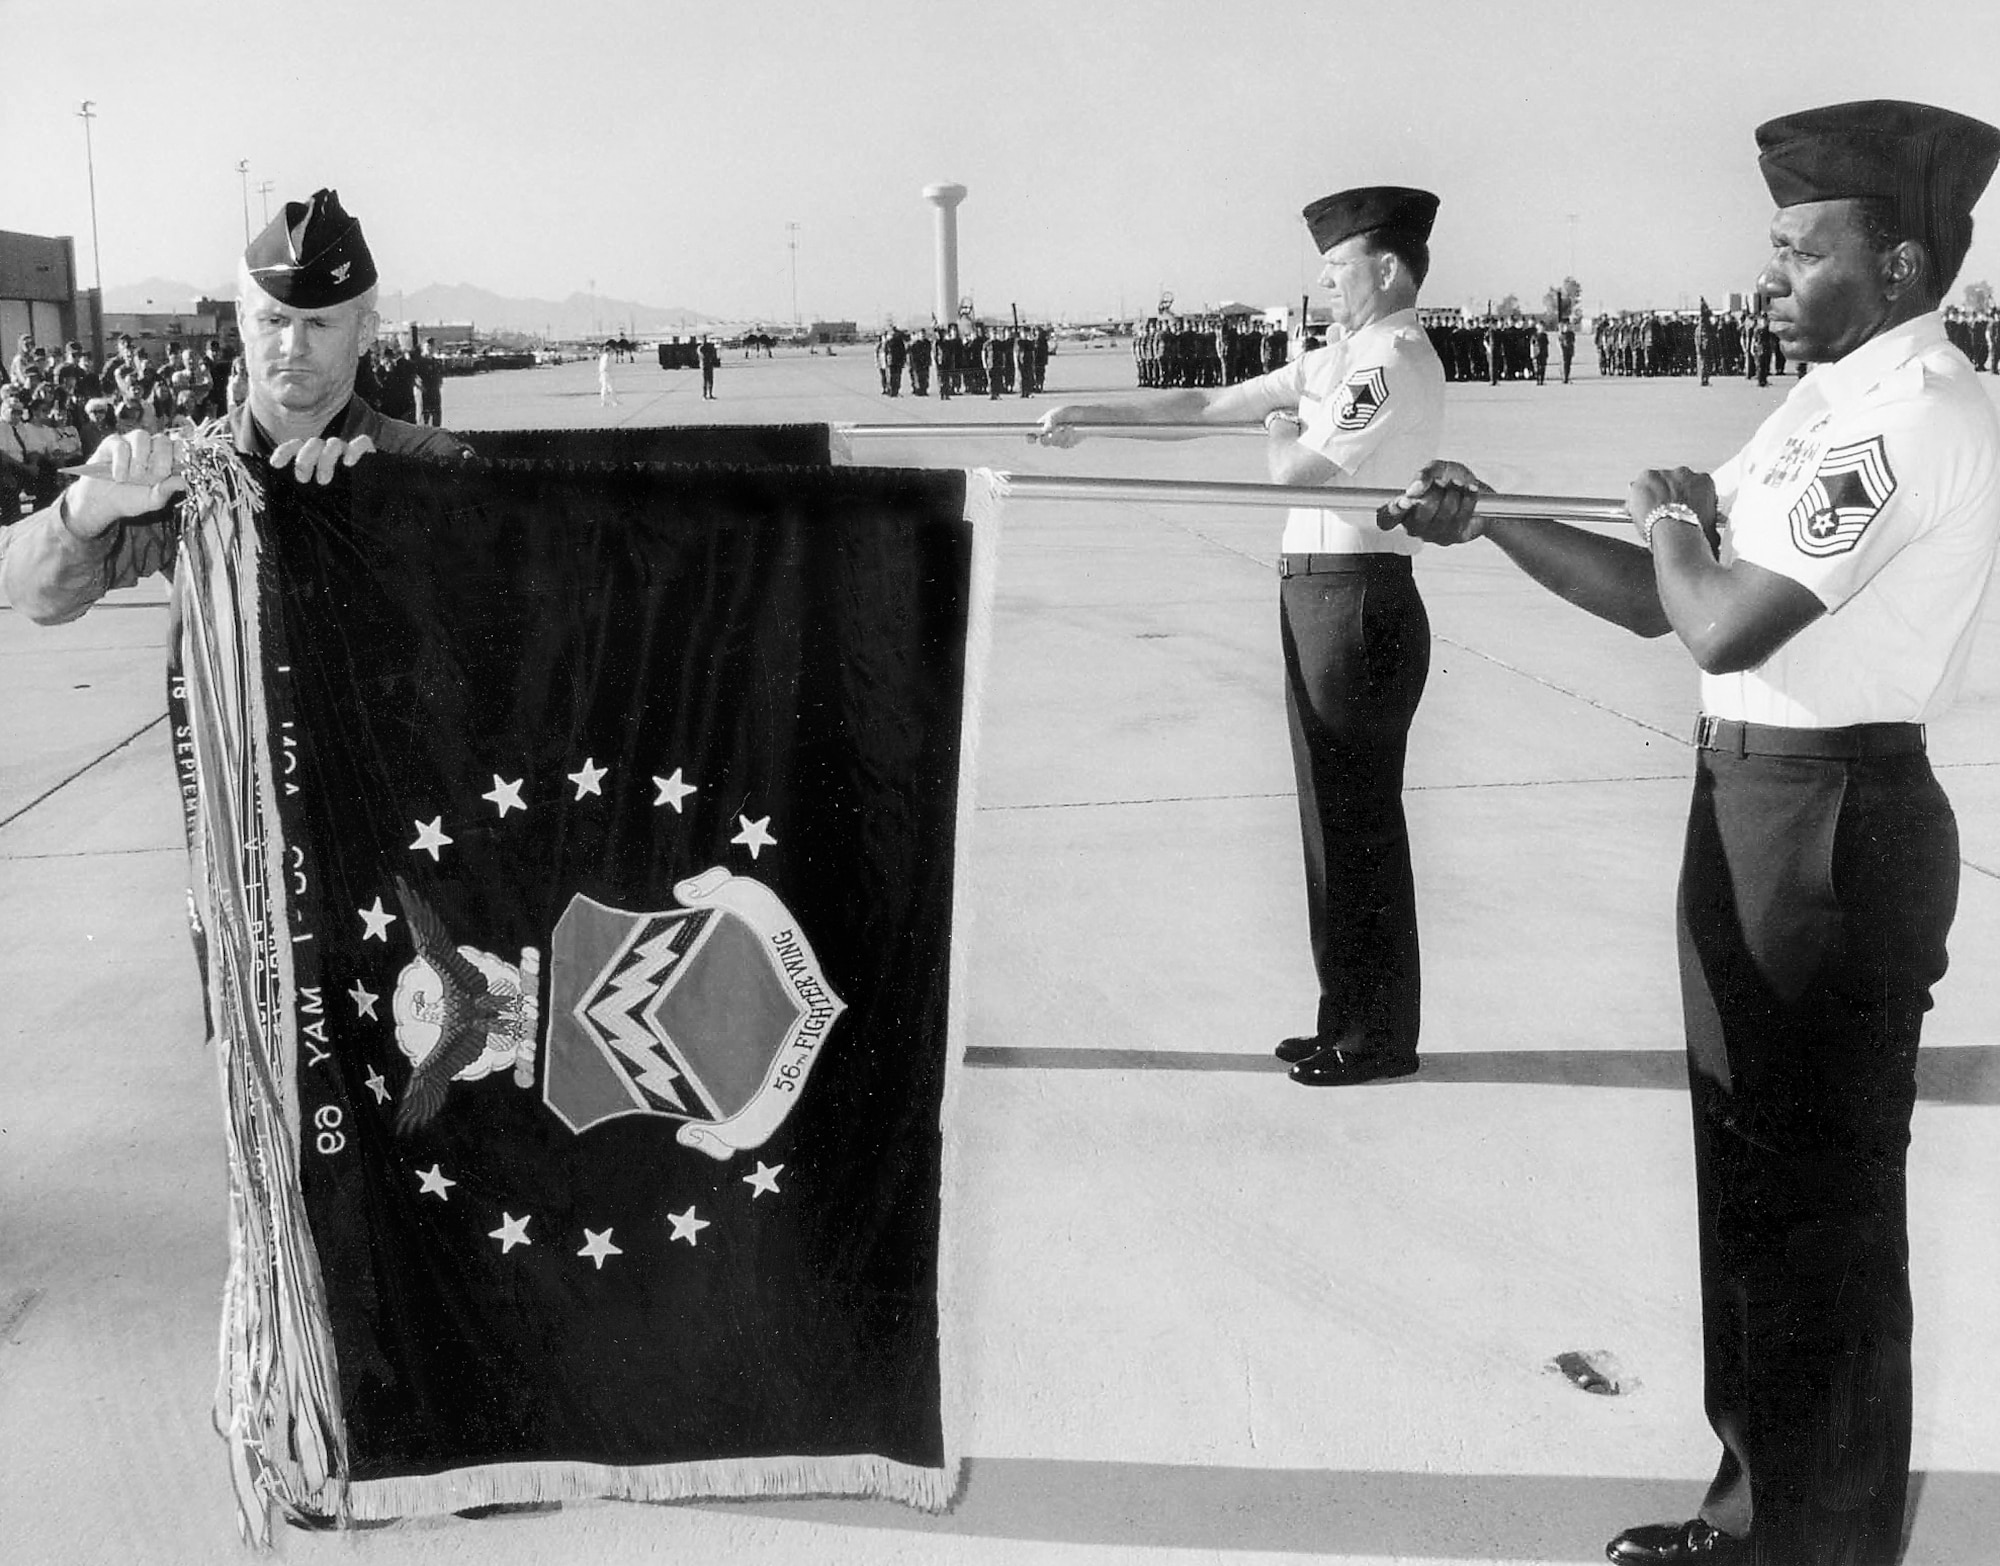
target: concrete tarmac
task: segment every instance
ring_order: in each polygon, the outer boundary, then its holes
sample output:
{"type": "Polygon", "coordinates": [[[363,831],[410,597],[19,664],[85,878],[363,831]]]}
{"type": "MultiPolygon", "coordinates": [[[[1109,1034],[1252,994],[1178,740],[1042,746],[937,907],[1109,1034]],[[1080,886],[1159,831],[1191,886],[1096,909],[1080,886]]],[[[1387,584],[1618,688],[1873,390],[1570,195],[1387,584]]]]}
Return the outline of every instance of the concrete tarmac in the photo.
{"type": "MultiPolygon", "coordinates": [[[[1671,919],[1697,679],[1677,642],[1638,642],[1556,602],[1481,543],[1419,560],[1436,646],[1408,770],[1425,958],[1425,1067],[1415,1079],[1337,1093],[1295,1088],[1269,1053],[1314,1007],[1275,620],[1278,512],[1019,501],[1005,518],[973,844],[969,1057],[952,1134],[963,1168],[947,1314],[968,1479],[949,1516],[857,1501],[567,1506],[548,1512],[410,1523],[339,1537],[277,1530],[281,1559],[378,1563],[992,1563],[1589,1563],[1623,1525],[1690,1515],[1716,1455],[1701,1413],[1693,1197],[1671,919]],[[1589,1395],[1551,1367],[1566,1350],[1613,1355],[1622,1395],[1589,1395]]],[[[150,582],[55,630],[0,609],[0,1482],[0,1562],[197,1564],[240,1558],[223,1449],[208,1423],[226,1245],[220,1111],[183,922],[185,870],[163,715],[164,590],[150,582]]],[[[1910,1172],[1918,1412],[1908,1566],[1975,1566],[2000,1556],[2000,1237],[2000,974],[2000,627],[1987,625],[1968,690],[1931,747],[1963,829],[1965,869],[1952,963],[1927,1029],[1910,1172]]],[[[694,372],[619,366],[617,409],[600,407],[594,362],[447,382],[447,423],[462,429],[644,423],[1026,419],[1057,399],[1130,387],[1123,350],[1063,350],[1043,399],[882,399],[868,351],[723,363],[709,403],[694,372]]],[[[1740,383],[1598,381],[1450,388],[1447,448],[1502,488],[1616,495],[1643,464],[1717,464],[1784,394],[1740,383]]],[[[1003,434],[870,442],[857,461],[1149,476],[1262,477],[1254,438],[1041,451],[1003,434]]]]}

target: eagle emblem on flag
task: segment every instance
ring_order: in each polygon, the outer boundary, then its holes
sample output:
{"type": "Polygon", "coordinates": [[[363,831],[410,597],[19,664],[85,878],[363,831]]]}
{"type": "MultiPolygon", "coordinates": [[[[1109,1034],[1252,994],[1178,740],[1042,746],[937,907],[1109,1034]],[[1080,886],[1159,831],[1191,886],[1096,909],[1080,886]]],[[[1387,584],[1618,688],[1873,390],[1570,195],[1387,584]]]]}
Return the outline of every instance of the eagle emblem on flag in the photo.
{"type": "Polygon", "coordinates": [[[1335,412],[1336,429],[1350,432],[1365,429],[1386,400],[1388,393],[1384,371],[1378,366],[1351,374],[1343,384],[1335,412]]]}
{"type": "Polygon", "coordinates": [[[430,1123],[444,1107],[450,1082],[475,1080],[510,1066],[519,1087],[532,1085],[537,1013],[538,951],[525,948],[518,966],[450,939],[441,920],[400,875],[395,885],[417,953],[400,973],[391,1005],[397,1043],[413,1069],[395,1125],[405,1135],[430,1123]]]}
{"type": "Polygon", "coordinates": [[[1895,491],[1897,481],[1888,460],[1883,438],[1879,436],[1828,449],[1815,474],[1787,513],[1793,542],[1802,553],[1819,559],[1850,552],[1895,491]]]}

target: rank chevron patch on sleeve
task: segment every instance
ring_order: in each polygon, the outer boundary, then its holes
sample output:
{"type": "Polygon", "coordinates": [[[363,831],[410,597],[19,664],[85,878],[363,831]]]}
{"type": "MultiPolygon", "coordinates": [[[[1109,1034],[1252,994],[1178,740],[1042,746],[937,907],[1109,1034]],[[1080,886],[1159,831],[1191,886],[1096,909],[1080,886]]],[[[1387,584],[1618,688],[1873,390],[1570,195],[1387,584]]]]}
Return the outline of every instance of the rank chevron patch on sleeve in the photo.
{"type": "Polygon", "coordinates": [[[1351,373],[1344,383],[1335,410],[1335,425],[1338,430],[1350,432],[1366,429],[1389,396],[1384,368],[1377,366],[1351,373]]]}
{"type": "Polygon", "coordinates": [[[1793,542],[1802,553],[1818,559],[1851,552],[1869,525],[1881,513],[1896,488],[1896,479],[1888,459],[1882,435],[1828,449],[1813,478],[1787,513],[1793,542]]]}

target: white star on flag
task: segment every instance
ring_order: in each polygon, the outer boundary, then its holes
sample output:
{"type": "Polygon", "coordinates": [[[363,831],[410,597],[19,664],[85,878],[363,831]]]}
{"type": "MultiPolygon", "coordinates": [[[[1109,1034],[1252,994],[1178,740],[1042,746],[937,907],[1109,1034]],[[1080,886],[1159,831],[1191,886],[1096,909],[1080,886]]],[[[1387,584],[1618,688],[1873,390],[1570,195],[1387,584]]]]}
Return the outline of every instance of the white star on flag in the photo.
{"type": "Polygon", "coordinates": [[[669,1243],[684,1239],[693,1249],[697,1244],[696,1237],[701,1230],[709,1226],[709,1221],[697,1218],[695,1206],[691,1205],[683,1214],[668,1214],[673,1229],[669,1243]]]}
{"type": "Polygon", "coordinates": [[[448,1189],[458,1183],[442,1175],[440,1165],[434,1164],[430,1170],[417,1172],[423,1193],[434,1195],[442,1201],[448,1201],[448,1189]]]}
{"type": "Polygon", "coordinates": [[[763,847],[775,845],[777,840],[767,830],[770,816],[763,817],[754,822],[739,814],[740,832],[730,840],[734,844],[740,844],[747,847],[753,860],[757,859],[763,847]]]}
{"type": "Polygon", "coordinates": [[[517,1219],[510,1214],[503,1212],[502,1226],[498,1229],[489,1232],[488,1237],[501,1241],[503,1254],[509,1253],[515,1244],[526,1245],[533,1244],[525,1232],[532,1215],[526,1215],[517,1219]]]}
{"type": "Polygon", "coordinates": [[[601,796],[601,782],[610,769],[596,766],[593,758],[587,758],[582,768],[577,772],[566,775],[576,786],[575,799],[580,800],[587,794],[601,796]]]}
{"type": "Polygon", "coordinates": [[[599,1233],[585,1228],[586,1244],[577,1254],[592,1260],[596,1269],[601,1271],[603,1261],[610,1256],[623,1255],[622,1250],[611,1243],[611,1228],[599,1233]]]}
{"type": "Polygon", "coordinates": [[[375,1009],[376,1004],[380,997],[375,993],[367,990],[358,979],[347,993],[357,1006],[357,1016],[364,1016],[380,1020],[375,1009]]]}
{"type": "Polygon", "coordinates": [[[370,909],[356,910],[366,925],[363,940],[374,939],[387,943],[387,930],[389,925],[397,921],[398,916],[384,911],[379,894],[370,909]]]}
{"type": "Polygon", "coordinates": [[[390,1095],[385,1079],[380,1075],[378,1070],[372,1068],[364,1083],[374,1095],[379,1105],[387,1102],[390,1095]]]}
{"type": "Polygon", "coordinates": [[[418,833],[418,839],[409,846],[412,851],[424,851],[429,853],[435,863],[439,861],[439,849],[456,841],[442,831],[441,815],[427,823],[419,821],[413,823],[418,833]]]}
{"type": "Polygon", "coordinates": [[[496,773],[493,777],[494,788],[479,797],[494,803],[499,816],[503,819],[510,809],[525,811],[525,805],[521,797],[521,790],[524,780],[505,781],[496,773]]]}
{"type": "Polygon", "coordinates": [[[750,1184],[753,1188],[753,1201],[766,1193],[781,1194],[776,1177],[786,1166],[782,1164],[769,1167],[760,1160],[753,1174],[742,1177],[744,1183],[750,1184]]]}
{"type": "Polygon", "coordinates": [[[683,769],[677,768],[670,778],[652,777],[658,791],[654,804],[671,806],[677,813],[682,813],[685,798],[698,790],[697,786],[683,781],[683,769]]]}

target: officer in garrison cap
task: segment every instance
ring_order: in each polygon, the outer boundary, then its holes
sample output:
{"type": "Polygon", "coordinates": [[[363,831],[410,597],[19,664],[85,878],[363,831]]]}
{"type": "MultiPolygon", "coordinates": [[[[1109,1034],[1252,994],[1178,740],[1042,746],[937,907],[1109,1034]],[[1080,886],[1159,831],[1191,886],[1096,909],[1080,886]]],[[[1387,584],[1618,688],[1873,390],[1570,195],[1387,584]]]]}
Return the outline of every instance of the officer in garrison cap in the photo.
{"type": "MultiPolygon", "coordinates": [[[[1372,513],[1304,505],[1290,512],[1280,548],[1280,631],[1305,860],[1310,938],[1320,994],[1312,1029],[1277,1046],[1296,1083],[1338,1087],[1417,1071],[1420,979],[1414,884],[1401,790],[1407,735],[1429,673],[1429,624],[1411,571],[1416,539],[1376,528],[1372,513]]],[[[1422,190],[1377,186],[1343,191],[1305,207],[1304,219],[1325,261],[1318,280],[1344,335],[1276,370],[1227,388],[1168,391],[1104,404],[1068,404],[1047,413],[1036,438],[1054,446],[1074,444],[1076,423],[1265,423],[1268,471],[1276,482],[1312,487],[1393,486],[1436,456],[1442,432],[1445,375],[1416,312],[1438,198],[1422,190]]]]}
{"type": "MultiPolygon", "coordinates": [[[[238,320],[248,378],[247,399],[228,414],[236,449],[290,471],[299,482],[329,482],[339,466],[350,466],[371,450],[458,460],[470,455],[454,436],[382,416],[353,393],[359,355],[376,337],[376,269],[359,225],[341,206],[335,191],[321,189],[307,202],[290,202],[244,253],[238,275],[238,320]]],[[[109,478],[79,478],[57,501],[17,525],[0,561],[0,587],[14,606],[41,623],[60,623],[80,616],[107,591],[171,569],[170,498],[182,488],[171,439],[134,430],[100,444],[92,464],[110,468],[109,478]]]]}
{"type": "Polygon", "coordinates": [[[2000,129],[1928,105],[1875,101],[1808,110],[1759,127],[1760,166],[1775,203],[1770,258],[1758,283],[1782,351],[1815,367],[1739,453],[1711,475],[1682,469],[1641,473],[1628,497],[1637,542],[1478,513],[1475,479],[1458,464],[1436,464],[1393,512],[1411,533],[1446,544],[1484,533],[1537,580],[1584,609],[1645,635],[1677,634],[1702,670],[1695,783],[1680,884],[1679,947],[1694,1127],[1707,1412],[1722,1451],[1698,1518],[1624,1532],[1606,1550],[1613,1562],[1885,1566],[1899,1554],[1911,1444],[1911,1335],[1905,1176],[1921,1022],[1945,963],[1960,874],[1955,819],[1925,757],[1925,725],[1945,713],[1963,679],[2000,539],[2000,421],[1965,355],[1948,342],[1939,308],[1971,243],[1973,207],[2000,161],[2000,129]]]}

